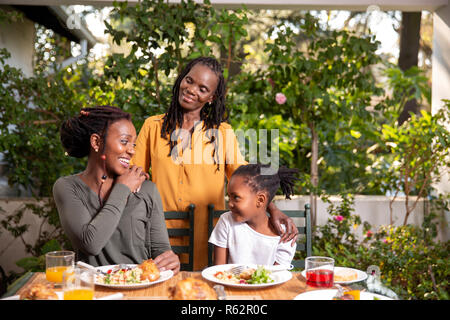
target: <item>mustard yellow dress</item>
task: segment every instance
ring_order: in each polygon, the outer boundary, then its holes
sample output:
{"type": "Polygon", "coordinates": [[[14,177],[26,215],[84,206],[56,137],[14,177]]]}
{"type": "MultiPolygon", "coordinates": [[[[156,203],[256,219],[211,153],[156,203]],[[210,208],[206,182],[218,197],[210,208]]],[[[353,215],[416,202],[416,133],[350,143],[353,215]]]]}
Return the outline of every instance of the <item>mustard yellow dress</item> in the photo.
{"type": "MultiPolygon", "coordinates": [[[[214,204],[216,210],[225,210],[225,178],[229,179],[234,171],[241,165],[246,163],[240,151],[236,137],[230,125],[226,123],[222,123],[217,130],[203,130],[203,122],[195,124],[190,143],[185,149],[177,148],[171,153],[168,139],[161,138],[161,131],[164,115],[158,115],[147,118],[139,133],[136,144],[136,152],[132,160],[133,165],[142,166],[147,173],[151,169],[151,176],[161,195],[164,211],[185,211],[190,203],[195,204],[194,223],[194,270],[200,270],[207,266],[208,238],[208,204],[214,204]],[[215,135],[215,143],[210,143],[211,135],[215,135]]],[[[166,226],[179,227],[181,222],[166,220],[166,226]]],[[[174,243],[171,238],[171,245],[180,244],[180,242],[174,243]]],[[[181,145],[180,138],[177,145],[181,145]]]]}

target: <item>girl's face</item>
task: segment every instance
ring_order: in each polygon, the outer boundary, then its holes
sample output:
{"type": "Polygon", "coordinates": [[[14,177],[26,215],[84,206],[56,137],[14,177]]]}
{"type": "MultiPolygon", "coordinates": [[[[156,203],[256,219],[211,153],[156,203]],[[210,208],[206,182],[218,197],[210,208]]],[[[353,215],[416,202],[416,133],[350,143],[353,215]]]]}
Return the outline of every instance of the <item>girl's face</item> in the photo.
{"type": "Polygon", "coordinates": [[[214,96],[218,83],[218,77],[209,67],[201,64],[195,64],[186,76],[181,80],[178,100],[183,109],[187,111],[192,111],[201,110],[206,103],[210,103],[214,100],[214,96]]]}
{"type": "Polygon", "coordinates": [[[244,182],[245,177],[239,176],[232,176],[228,184],[227,188],[227,192],[229,197],[229,201],[228,205],[232,213],[233,219],[237,222],[245,222],[250,220],[254,217],[260,214],[261,209],[265,214],[265,207],[264,203],[265,195],[261,192],[256,193],[248,184],[244,182]],[[263,199],[261,195],[264,195],[263,199]]]}
{"type": "Polygon", "coordinates": [[[129,169],[130,165],[129,163],[135,152],[136,132],[135,128],[132,122],[123,118],[113,123],[109,126],[106,139],[105,154],[106,158],[105,163],[108,176],[116,176],[124,174],[129,169]]]}

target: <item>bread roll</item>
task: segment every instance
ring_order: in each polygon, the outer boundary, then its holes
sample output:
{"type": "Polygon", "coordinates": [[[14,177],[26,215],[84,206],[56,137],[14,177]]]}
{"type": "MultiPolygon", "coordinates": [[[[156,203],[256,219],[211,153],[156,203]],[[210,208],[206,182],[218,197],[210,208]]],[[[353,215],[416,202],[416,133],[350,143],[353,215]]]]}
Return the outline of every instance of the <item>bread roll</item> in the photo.
{"type": "Polygon", "coordinates": [[[53,286],[49,284],[35,284],[20,294],[20,300],[58,300],[58,297],[54,290],[53,286]]]}
{"type": "Polygon", "coordinates": [[[334,271],[334,281],[349,281],[356,280],[358,276],[356,271],[355,270],[347,269],[341,269],[336,271],[334,271]]]}

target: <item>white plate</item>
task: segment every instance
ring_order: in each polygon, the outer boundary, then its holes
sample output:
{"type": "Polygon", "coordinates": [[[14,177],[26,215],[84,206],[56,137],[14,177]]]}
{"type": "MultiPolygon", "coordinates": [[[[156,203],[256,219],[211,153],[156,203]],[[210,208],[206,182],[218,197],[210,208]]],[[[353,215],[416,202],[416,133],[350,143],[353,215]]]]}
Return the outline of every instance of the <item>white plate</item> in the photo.
{"type": "MultiPolygon", "coordinates": [[[[332,300],[332,299],[336,294],[338,290],[336,289],[325,289],[323,290],[315,290],[302,293],[298,295],[293,299],[295,300],[332,300]]],[[[367,292],[360,292],[360,300],[375,300],[374,298],[381,300],[392,300],[392,299],[385,296],[367,292]]]]}
{"type": "MultiPolygon", "coordinates": [[[[119,289],[139,289],[148,287],[153,285],[159,283],[163,282],[169,279],[173,276],[173,271],[171,270],[160,271],[160,277],[158,280],[151,282],[144,283],[126,284],[107,284],[95,282],[96,285],[110,288],[119,289]]],[[[106,272],[111,269],[112,269],[118,265],[109,265],[105,266],[97,267],[96,269],[100,271],[106,272]]],[[[138,265],[134,264],[127,264],[127,267],[132,268],[134,268],[138,265]]]]}
{"type": "MultiPolygon", "coordinates": [[[[213,275],[220,271],[229,271],[232,267],[237,266],[242,264],[225,264],[223,265],[218,265],[207,268],[202,271],[202,276],[207,280],[220,284],[227,286],[250,289],[253,288],[262,288],[277,285],[286,282],[292,278],[291,272],[287,271],[280,271],[272,273],[271,278],[275,281],[270,283],[256,284],[235,284],[222,281],[217,278],[213,275]]],[[[257,265],[248,265],[248,266],[256,269],[257,265]]]]}
{"type": "MultiPolygon", "coordinates": [[[[348,281],[334,281],[334,283],[341,284],[348,284],[363,281],[368,277],[366,273],[360,270],[351,268],[343,267],[334,267],[334,272],[346,269],[351,270],[357,272],[357,279],[348,281]]],[[[306,278],[306,270],[304,270],[301,272],[302,276],[306,278]]]]}

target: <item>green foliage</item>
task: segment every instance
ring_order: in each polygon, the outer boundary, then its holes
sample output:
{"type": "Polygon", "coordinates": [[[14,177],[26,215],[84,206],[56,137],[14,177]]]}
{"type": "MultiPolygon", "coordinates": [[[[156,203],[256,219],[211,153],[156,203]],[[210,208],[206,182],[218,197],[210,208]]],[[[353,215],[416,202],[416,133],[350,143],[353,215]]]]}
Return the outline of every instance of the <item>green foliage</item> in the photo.
{"type": "Polygon", "coordinates": [[[245,27],[247,19],[245,10],[239,9],[233,11],[213,9],[207,0],[202,5],[191,0],[183,1],[178,4],[170,4],[161,0],[140,1],[136,6],[128,6],[124,3],[117,4],[111,14],[111,18],[115,25],[106,23],[107,31],[117,44],[125,42],[132,44],[129,54],[115,54],[108,57],[105,67],[105,77],[109,80],[104,84],[117,86],[116,94],[112,103],[133,114],[136,127],[140,128],[145,118],[152,115],[164,113],[169,105],[172,94],[172,83],[187,61],[200,56],[213,56],[218,52],[226,52],[227,56],[223,59],[225,79],[227,79],[230,62],[237,59],[233,43],[243,37],[247,35],[245,27]]]}
{"type": "Polygon", "coordinates": [[[0,52],[0,82],[4,85],[0,86],[0,130],[2,134],[0,142],[0,149],[7,164],[7,173],[10,185],[22,185],[35,196],[49,196],[54,182],[59,176],[71,173],[74,168],[80,168],[78,162],[65,156],[59,138],[59,127],[62,120],[76,113],[80,108],[80,100],[78,96],[77,88],[73,88],[67,80],[67,74],[59,73],[47,78],[40,75],[26,78],[21,71],[6,64],[5,60],[9,57],[9,53],[3,48],[0,52]],[[51,160],[53,165],[49,166],[47,160],[51,160]]]}
{"type": "Polygon", "coordinates": [[[379,149],[383,152],[383,156],[378,158],[376,165],[371,168],[375,182],[377,180],[384,191],[394,195],[393,202],[400,191],[406,196],[406,214],[403,222],[406,226],[409,215],[413,210],[420,199],[431,193],[434,184],[441,180],[441,170],[448,171],[450,164],[448,157],[450,146],[450,133],[446,126],[450,118],[450,104],[447,99],[446,104],[434,115],[422,110],[420,116],[412,114],[410,119],[400,126],[396,123],[389,125],[384,123],[380,135],[379,149]],[[417,195],[416,199],[411,203],[409,195],[417,195]]]}
{"type": "Polygon", "coordinates": [[[44,272],[46,264],[45,258],[45,254],[52,251],[56,251],[63,250],[59,243],[56,239],[52,239],[44,244],[37,255],[23,258],[16,262],[18,266],[23,268],[27,273],[27,271],[36,272],[44,272]]]}
{"type": "Polygon", "coordinates": [[[4,23],[9,23],[22,22],[23,20],[23,14],[20,12],[12,10],[8,11],[2,8],[0,10],[0,25],[4,23]]]}
{"type": "Polygon", "coordinates": [[[381,279],[384,285],[393,290],[403,299],[449,299],[449,273],[448,269],[450,241],[442,243],[436,240],[436,212],[444,207],[448,208],[448,202],[442,199],[434,199],[431,203],[434,208],[426,215],[422,227],[410,225],[402,226],[380,226],[377,230],[365,221],[363,225],[362,239],[357,235],[356,230],[361,221],[359,216],[352,214],[352,195],[343,195],[341,204],[337,207],[332,205],[327,209],[330,217],[325,225],[317,227],[313,236],[313,255],[328,256],[335,259],[335,265],[359,269],[364,271],[370,266],[379,266],[381,273],[381,279]]]}
{"type": "Polygon", "coordinates": [[[429,104],[431,103],[431,89],[427,78],[424,74],[424,71],[415,66],[405,71],[401,70],[398,66],[386,64],[386,69],[384,69],[382,73],[387,77],[387,86],[396,94],[391,97],[386,98],[384,102],[387,107],[384,108],[385,111],[383,116],[392,122],[396,120],[402,111],[404,106],[408,100],[414,99],[419,103],[425,101],[429,104]]]}
{"type": "MultiPolygon", "coordinates": [[[[318,134],[319,153],[318,162],[320,176],[319,187],[329,193],[336,193],[342,190],[353,190],[359,193],[376,193],[380,191],[375,185],[370,189],[366,188],[370,179],[364,169],[373,161],[365,152],[366,148],[373,144],[375,123],[373,114],[367,110],[372,98],[384,94],[383,90],[376,86],[371,67],[381,61],[375,53],[378,44],[373,37],[359,38],[347,31],[324,31],[319,28],[318,21],[308,14],[303,20],[297,21],[294,29],[286,24],[275,25],[268,33],[274,40],[267,41],[265,50],[269,57],[267,69],[251,74],[241,75],[233,89],[232,106],[247,113],[249,117],[262,114],[268,117],[275,112],[281,115],[285,124],[295,124],[295,139],[291,145],[290,151],[295,157],[284,156],[282,160],[291,166],[299,168],[305,174],[301,187],[307,191],[311,189],[308,177],[312,143],[312,127],[318,134]],[[285,104],[277,105],[274,98],[277,93],[283,93],[287,99],[285,104]],[[298,38],[307,39],[300,44],[297,42],[298,38]]],[[[235,115],[241,123],[245,123],[244,116],[235,115]]]]}

